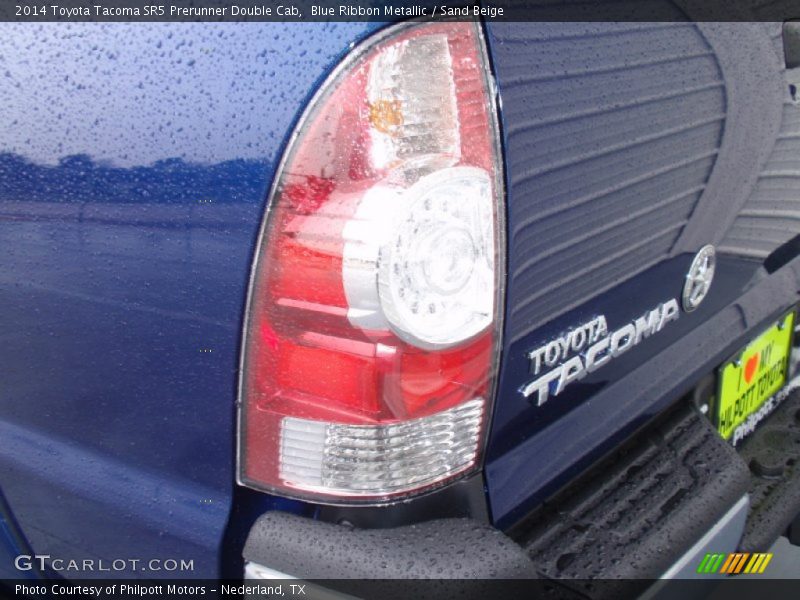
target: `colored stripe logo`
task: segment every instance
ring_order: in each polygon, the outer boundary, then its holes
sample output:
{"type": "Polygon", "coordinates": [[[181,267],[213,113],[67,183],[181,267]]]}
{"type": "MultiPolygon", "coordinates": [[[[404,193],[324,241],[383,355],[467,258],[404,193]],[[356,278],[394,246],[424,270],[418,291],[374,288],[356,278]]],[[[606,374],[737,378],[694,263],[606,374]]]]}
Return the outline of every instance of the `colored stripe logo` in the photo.
{"type": "Polygon", "coordinates": [[[733,553],[727,554],[707,553],[697,568],[697,573],[712,574],[759,574],[764,572],[773,556],[773,553],[733,553]]]}

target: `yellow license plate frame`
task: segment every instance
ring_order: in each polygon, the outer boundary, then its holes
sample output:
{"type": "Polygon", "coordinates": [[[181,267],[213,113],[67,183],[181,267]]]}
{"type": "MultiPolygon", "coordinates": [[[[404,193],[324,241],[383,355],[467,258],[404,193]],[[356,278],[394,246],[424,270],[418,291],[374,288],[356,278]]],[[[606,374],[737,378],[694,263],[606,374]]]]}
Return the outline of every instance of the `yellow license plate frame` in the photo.
{"type": "Polygon", "coordinates": [[[777,320],[771,327],[756,338],[731,360],[725,363],[718,371],[718,379],[715,424],[719,433],[724,439],[729,440],[737,428],[741,425],[768,400],[785,385],[792,346],[796,316],[793,310],[777,320]]]}

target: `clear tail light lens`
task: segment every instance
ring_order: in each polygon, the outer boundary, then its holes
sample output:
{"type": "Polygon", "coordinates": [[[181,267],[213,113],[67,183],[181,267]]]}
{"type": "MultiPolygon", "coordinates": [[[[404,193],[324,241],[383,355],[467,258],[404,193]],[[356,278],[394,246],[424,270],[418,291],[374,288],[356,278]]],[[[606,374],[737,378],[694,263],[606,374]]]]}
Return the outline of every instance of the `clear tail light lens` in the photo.
{"type": "Polygon", "coordinates": [[[239,413],[239,481],[243,485],[323,502],[382,502],[425,491],[477,468],[491,403],[499,332],[501,255],[502,183],[494,103],[479,25],[472,23],[423,23],[396,27],[356,51],[325,84],[310,105],[287,151],[274,186],[253,272],[245,337],[239,413]]]}

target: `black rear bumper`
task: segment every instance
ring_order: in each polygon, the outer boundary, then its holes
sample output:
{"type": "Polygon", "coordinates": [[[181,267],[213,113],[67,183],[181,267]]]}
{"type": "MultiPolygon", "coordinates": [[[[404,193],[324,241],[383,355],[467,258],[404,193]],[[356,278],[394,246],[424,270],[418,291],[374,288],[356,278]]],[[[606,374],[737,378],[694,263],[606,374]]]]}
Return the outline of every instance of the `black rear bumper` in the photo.
{"type": "MultiPolygon", "coordinates": [[[[797,413],[800,408],[800,390],[790,396],[738,453],[718,436],[708,420],[688,401],[675,407],[505,534],[473,519],[442,519],[387,529],[361,529],[275,512],[262,515],[251,532],[243,554],[248,562],[306,580],[349,579],[333,586],[357,594],[360,588],[352,580],[388,579],[479,579],[488,580],[534,578],[558,597],[630,597],[639,594],[695,549],[698,541],[715,528],[748,493],[755,499],[743,543],[745,550],[766,551],[798,511],[800,477],[792,459],[800,450],[797,413]],[[758,471],[769,451],[785,458],[780,478],[758,471]],[[775,437],[782,439],[783,447],[775,447],[775,437]]],[[[727,552],[735,550],[735,541],[730,548],[713,547],[705,551],[727,552]]],[[[739,523],[735,539],[740,537],[744,524],[739,523]]],[[[697,567],[689,556],[691,572],[697,567]]],[[[483,586],[461,590],[480,591],[483,586]]]]}
{"type": "Polygon", "coordinates": [[[742,446],[740,450],[741,459],[748,465],[750,472],[749,494],[751,507],[743,539],[740,546],[743,552],[764,552],[778,537],[786,532],[790,525],[800,514],[800,388],[790,394],[742,446]]]}
{"type": "Polygon", "coordinates": [[[688,402],[673,409],[543,506],[510,533],[524,547],[541,576],[560,580],[616,579],[621,580],[660,578],[706,531],[711,529],[735,503],[745,496],[750,485],[749,470],[733,448],[719,437],[707,419],[688,402]]]}

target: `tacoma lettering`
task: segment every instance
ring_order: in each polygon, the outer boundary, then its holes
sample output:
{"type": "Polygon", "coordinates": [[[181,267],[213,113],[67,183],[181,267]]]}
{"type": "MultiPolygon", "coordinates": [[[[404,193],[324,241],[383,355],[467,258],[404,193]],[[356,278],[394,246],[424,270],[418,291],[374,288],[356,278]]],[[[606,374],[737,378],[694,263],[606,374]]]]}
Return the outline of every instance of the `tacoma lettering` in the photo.
{"type": "Polygon", "coordinates": [[[527,357],[531,360],[530,370],[533,375],[539,375],[544,366],[553,369],[521,388],[521,393],[527,398],[536,394],[536,405],[541,407],[551,396],[557,396],[570,384],[581,379],[638,344],[643,340],[660,331],[671,321],[679,318],[678,300],[670,299],[609,334],[606,318],[601,315],[589,322],[530,352],[527,357]]]}

